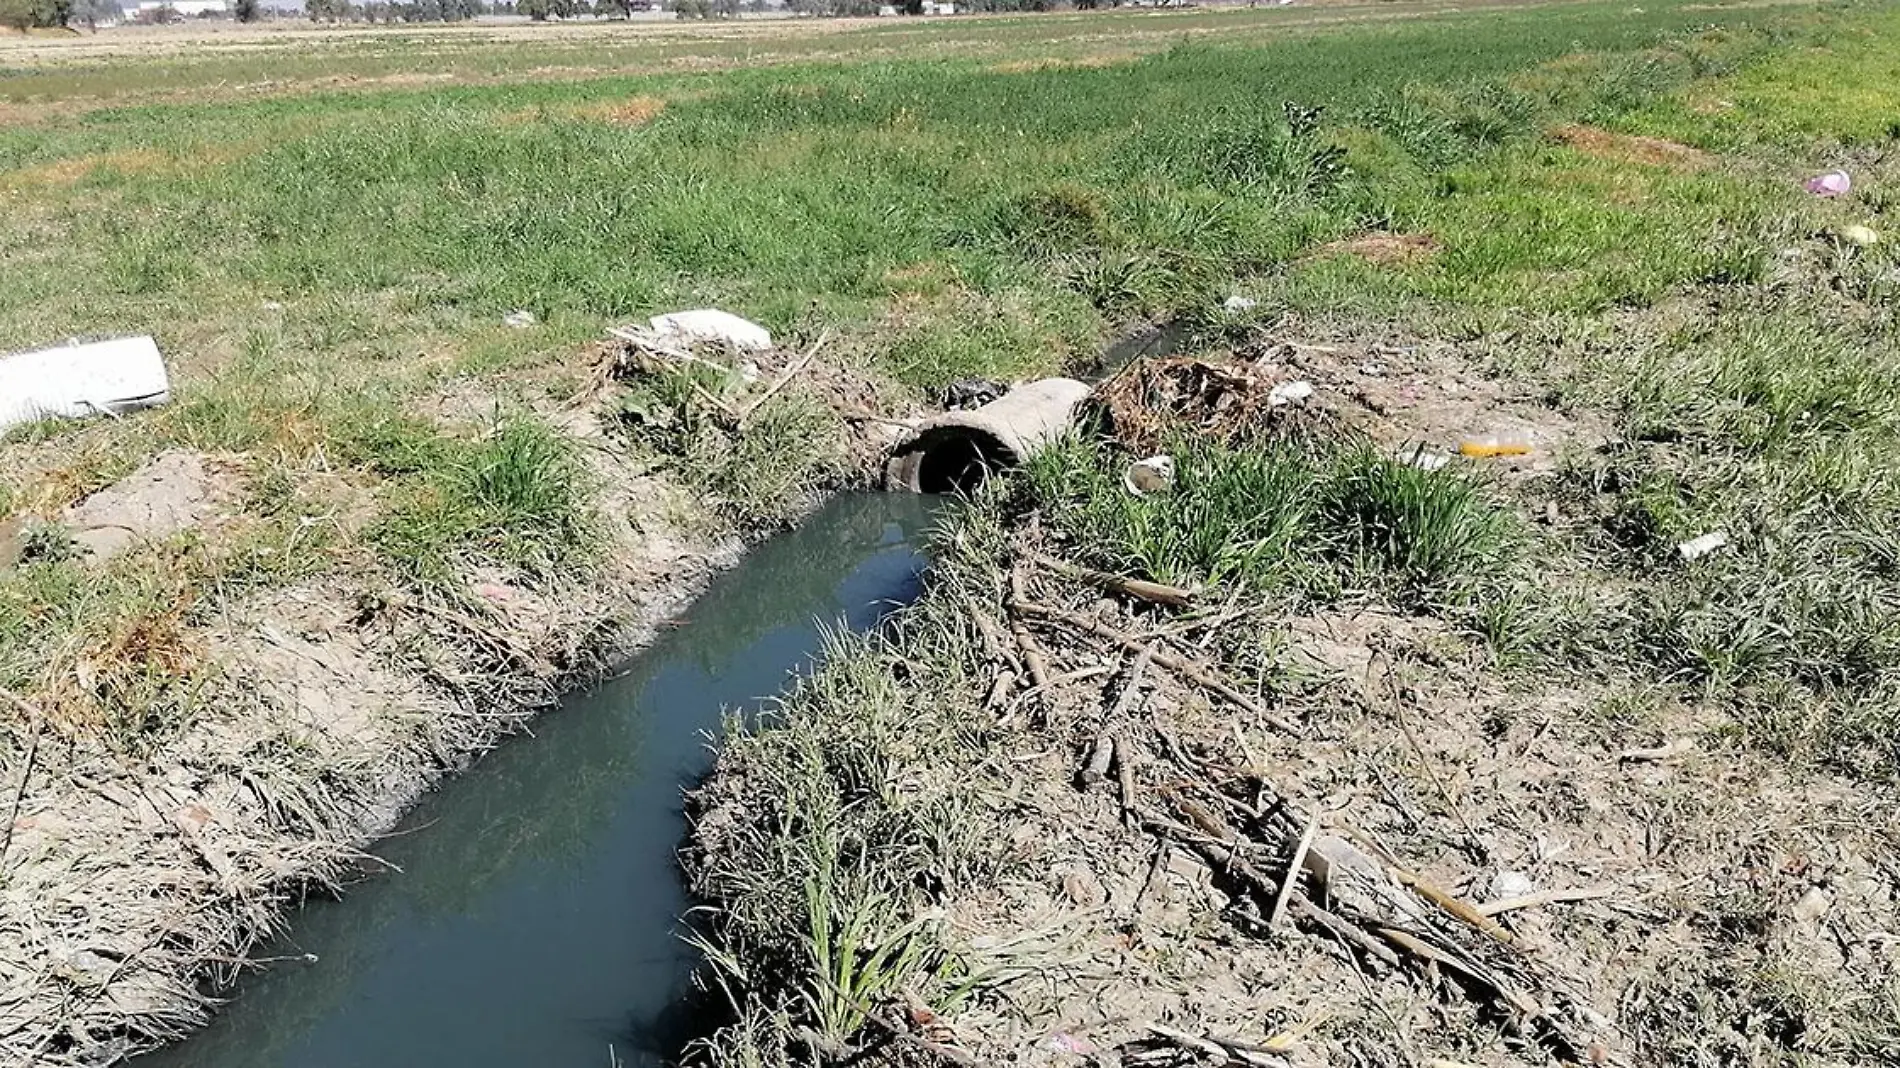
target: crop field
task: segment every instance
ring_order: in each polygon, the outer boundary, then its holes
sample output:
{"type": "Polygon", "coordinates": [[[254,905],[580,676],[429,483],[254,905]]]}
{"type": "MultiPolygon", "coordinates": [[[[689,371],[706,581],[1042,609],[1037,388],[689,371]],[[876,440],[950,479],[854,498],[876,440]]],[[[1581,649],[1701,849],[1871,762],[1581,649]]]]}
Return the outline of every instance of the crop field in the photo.
{"type": "MultiPolygon", "coordinates": [[[[392,780],[419,785],[580,674],[643,581],[656,586],[723,540],[791,522],[818,492],[864,479],[873,427],[910,414],[955,380],[1098,374],[1116,341],[1164,328],[1185,355],[1317,383],[1314,424],[1185,440],[1183,426],[1118,418],[1121,445],[1074,440],[968,513],[940,594],[904,625],[914,651],[856,645],[791,700],[776,730],[734,734],[720,785],[784,795],[777,826],[842,836],[708,838],[696,888],[726,908],[713,940],[742,1021],[710,1053],[771,1059],[805,1036],[835,1055],[902,989],[1003,1026],[1001,985],[917,915],[968,908],[986,937],[1022,935],[1027,906],[958,895],[1051,858],[995,855],[1008,805],[928,791],[1025,756],[958,733],[997,685],[957,617],[1018,551],[1215,592],[1251,614],[1198,646],[1256,696],[1297,712],[1321,750],[1396,752],[1374,786],[1337,766],[1298,783],[1322,796],[1405,794],[1410,863],[1457,883],[1444,858],[1509,856],[1609,825],[1588,875],[1619,880],[1624,904],[1555,931],[1616,961],[1559,955],[1631,1064],[1870,1064],[1900,1047],[1895,961],[1900,690],[1900,10],[1889,4],[1581,0],[1091,12],[922,20],[133,32],[0,40],[0,352],[115,334],[155,334],[173,377],[173,403],[126,419],[32,424],[0,437],[0,804],[14,809],[0,879],[0,1053],[74,1064],[186,1032],[205,1009],[192,984],[247,948],[292,892],[372,830],[392,780]],[[816,361],[808,378],[738,419],[713,396],[744,385],[685,374],[624,378],[601,339],[613,325],[702,305],[746,315],[816,361]],[[235,638],[267,628],[343,643],[393,712],[312,741],[268,684],[284,658],[235,638]],[[85,554],[78,509],[158,462],[189,470],[188,521],[116,555],[85,554]],[[215,815],[183,836],[98,800],[99,761],[215,815]],[[1390,452],[1508,430],[1530,437],[1533,457],[1420,471],[1390,452]],[[1137,443],[1181,460],[1171,504],[1131,504],[1118,480],[1137,443]],[[1559,753],[1576,787],[1525,817],[1507,780],[1532,753],[1559,753]],[[1273,656],[1322,624],[1364,655],[1293,680],[1273,656]],[[44,967],[42,957],[82,936],[123,944],[103,980],[44,967]],[[1431,758],[1373,713],[1374,664],[1424,724],[1431,758]],[[889,968],[849,994],[812,969],[856,954],[889,968]],[[843,745],[929,796],[862,791],[843,745]],[[870,928],[908,931],[916,953],[895,962],[854,942],[870,928]],[[82,837],[57,832],[75,796],[106,807],[82,837]],[[844,880],[840,850],[902,859],[844,880]],[[143,899],[157,863],[186,910],[143,899]],[[1838,167],[1852,191],[1822,198],[1802,182],[1838,167]],[[1715,531],[1727,544],[1691,560],[1677,546],[1715,531]],[[1374,638],[1352,628],[1365,612],[1403,622],[1374,638]],[[1752,852],[1724,829],[1760,815],[1752,852]],[[917,823],[940,800],[956,828],[917,823]]],[[[1308,1063],[1511,1061],[1480,1019],[1388,978],[1313,1027],[1308,1063]]],[[[1227,1012],[1295,1025],[1302,1012],[1222,989],[1227,1012]]],[[[1127,841],[1089,841],[1139,876],[1150,858],[1127,841]]],[[[1074,1024],[1059,998],[1009,1026],[1074,1024]]]]}

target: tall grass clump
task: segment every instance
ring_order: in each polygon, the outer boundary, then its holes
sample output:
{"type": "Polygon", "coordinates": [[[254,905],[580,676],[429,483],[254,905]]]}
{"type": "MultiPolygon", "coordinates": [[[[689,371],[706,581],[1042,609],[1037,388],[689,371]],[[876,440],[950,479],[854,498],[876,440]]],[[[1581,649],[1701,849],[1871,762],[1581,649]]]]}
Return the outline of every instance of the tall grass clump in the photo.
{"type": "Polygon", "coordinates": [[[371,536],[387,557],[414,578],[429,583],[448,580],[456,560],[487,561],[519,568],[532,575],[547,576],[586,560],[595,548],[597,533],[588,497],[590,481],[572,443],[536,418],[520,415],[504,417],[477,440],[448,444],[432,466],[396,483],[397,502],[371,536]]]}
{"type": "Polygon", "coordinates": [[[1337,559],[1374,584],[1381,584],[1408,600],[1466,600],[1509,566],[1515,546],[1515,517],[1503,504],[1486,498],[1478,481],[1452,468],[1430,471],[1380,455],[1368,446],[1350,448],[1333,460],[1320,509],[1337,559]]]}
{"type": "Polygon", "coordinates": [[[1383,595],[1408,608],[1463,607],[1515,575],[1523,544],[1513,514],[1462,469],[1428,471],[1383,456],[1367,445],[1311,449],[1284,442],[1236,449],[1192,439],[1177,440],[1169,450],[1177,467],[1173,490],[1135,497],[1121,483],[1128,456],[1096,443],[1073,439],[1032,459],[1026,474],[1030,493],[1080,556],[1096,566],[1163,582],[1284,592],[1327,602],[1354,590],[1383,595]]]}
{"type": "Polygon", "coordinates": [[[1072,438],[1033,457],[1026,470],[1030,490],[1074,543],[1073,549],[1105,569],[1177,584],[1241,585],[1262,588],[1305,588],[1316,578],[1307,567],[1317,535],[1314,510],[1319,473],[1309,460],[1290,447],[1238,452],[1205,443],[1182,443],[1173,453],[1178,470],[1174,493],[1138,497],[1126,491],[1121,480],[1127,458],[1080,438],[1072,438]]]}
{"type": "MultiPolygon", "coordinates": [[[[705,1043],[714,1063],[784,1063],[787,1049],[837,1056],[866,1024],[865,1011],[911,990],[940,1010],[953,1007],[985,978],[987,965],[945,943],[930,907],[935,899],[998,877],[1001,860],[979,837],[995,817],[961,777],[946,775],[946,752],[979,759],[984,743],[972,705],[981,689],[969,675],[977,641],[954,598],[931,597],[900,615],[890,634],[829,636],[822,664],[759,720],[731,716],[712,785],[693,799],[696,848],[685,858],[692,888],[710,906],[696,915],[696,940],[706,952],[711,981],[730,998],[738,1021],[705,1043]]],[[[937,581],[957,583],[958,565],[948,560],[937,581]]]]}

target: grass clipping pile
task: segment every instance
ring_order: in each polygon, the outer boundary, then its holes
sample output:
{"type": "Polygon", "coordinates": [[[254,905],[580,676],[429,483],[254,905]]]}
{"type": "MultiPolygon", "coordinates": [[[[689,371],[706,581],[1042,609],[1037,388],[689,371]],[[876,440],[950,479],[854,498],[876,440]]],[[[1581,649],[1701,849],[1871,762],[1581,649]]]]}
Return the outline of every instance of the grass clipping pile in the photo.
{"type": "Polygon", "coordinates": [[[1889,793],[1818,771],[1795,773],[1763,754],[1690,742],[1698,711],[1674,707],[1653,733],[1625,734],[1592,716],[1588,680],[1536,681],[1494,670],[1487,651],[1440,617],[1394,612],[1367,598],[1327,604],[1180,588],[1079,566],[1055,516],[1017,498],[972,509],[949,528],[930,594],[884,638],[848,639],[761,729],[735,723],[716,774],[697,798],[688,872],[705,901],[701,936],[736,1019],[701,1050],[710,1063],[898,1063],[1100,1065],[1850,1064],[1882,1059],[1900,1047],[1900,989],[1890,963],[1896,926],[1895,805],[1889,793]]]}

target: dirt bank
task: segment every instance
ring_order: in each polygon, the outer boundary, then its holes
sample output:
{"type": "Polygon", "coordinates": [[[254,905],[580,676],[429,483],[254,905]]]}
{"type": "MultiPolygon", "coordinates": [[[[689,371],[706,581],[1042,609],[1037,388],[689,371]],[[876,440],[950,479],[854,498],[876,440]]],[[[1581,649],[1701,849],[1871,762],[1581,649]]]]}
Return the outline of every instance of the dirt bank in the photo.
{"type": "Polygon", "coordinates": [[[1626,647],[1568,662],[1519,643],[1536,618],[1510,606],[1527,588],[1566,589],[1577,561],[1540,560],[1528,585],[1511,582],[1513,528],[1482,525],[1515,511],[1569,539],[1590,522],[1590,507],[1556,490],[1610,446],[1608,412],[1553,408],[1542,390],[1480,375],[1457,345],[1282,337],[1200,361],[1167,361],[1106,392],[1135,453],[1089,443],[1038,470],[954,531],[935,587],[890,641],[850,645],[764,729],[732,738],[699,805],[694,885],[722,906],[707,928],[740,1019],[705,1050],[712,1063],[802,1063],[806,1057],[898,1063],[1101,1065],[1842,1064],[1883,1062],[1900,1040],[1892,931],[1900,921],[1899,794],[1845,766],[1802,764],[1738,741],[1735,712],[1714,694],[1647,679],[1626,647]],[[1532,445],[1528,455],[1419,470],[1415,446],[1472,426],[1507,426],[1532,445]],[[1119,486],[1120,466],[1156,443],[1171,440],[1178,468],[1172,491],[1138,502],[1119,486]],[[1108,566],[1200,589],[1189,597],[1088,578],[1073,565],[1108,566]],[[1314,382],[1310,406],[1257,404],[1276,384],[1314,382]],[[1356,432],[1375,444],[1334,455],[1324,442],[1356,432]],[[1140,410],[1166,428],[1127,425],[1140,410]]]}
{"type": "MultiPolygon", "coordinates": [[[[615,351],[602,351],[597,387],[545,417],[581,459],[594,547],[587,560],[553,570],[511,566],[477,552],[455,556],[449,573],[421,582],[367,560],[301,581],[160,592],[182,607],[139,620],[110,647],[88,642],[62,683],[8,698],[12,757],[0,770],[6,833],[0,853],[0,1064],[102,1065],[184,1035],[205,1020],[216,985],[232,977],[301,896],[364,868],[368,845],[431,785],[642,644],[743,548],[744,540],[794,516],[826,488],[868,477],[874,446],[860,447],[825,405],[850,383],[857,413],[876,400],[861,380],[816,364],[758,408],[757,425],[779,434],[781,408],[828,413],[827,465],[774,471],[737,512],[726,507],[746,485],[729,472],[720,497],[670,456],[627,437],[622,400],[655,376],[617,366],[615,351]],[[83,720],[81,709],[128,707],[121,688],[180,686],[191,689],[178,721],[129,724],[83,720]]],[[[27,567],[41,567],[58,530],[60,566],[164,571],[185,544],[241,544],[251,458],[170,451],[74,505],[24,549],[27,567]]],[[[748,433],[710,411],[700,432],[741,450],[748,433]]],[[[493,398],[445,397],[445,419],[495,406],[493,398]]],[[[788,354],[755,357],[765,375],[783,372],[788,354]]],[[[341,522],[367,525],[380,505],[361,499],[362,517],[341,522]]]]}

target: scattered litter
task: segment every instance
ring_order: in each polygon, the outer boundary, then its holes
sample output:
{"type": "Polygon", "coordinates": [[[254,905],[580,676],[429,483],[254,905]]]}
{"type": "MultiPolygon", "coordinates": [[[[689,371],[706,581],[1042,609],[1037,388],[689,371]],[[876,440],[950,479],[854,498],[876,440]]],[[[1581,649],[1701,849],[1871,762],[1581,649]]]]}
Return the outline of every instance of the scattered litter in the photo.
{"type": "Polygon", "coordinates": [[[1326,834],[1315,838],[1304,858],[1304,865],[1322,894],[1327,896],[1337,892],[1337,885],[1350,873],[1381,883],[1385,881],[1385,868],[1379,861],[1344,839],[1334,835],[1326,834]]]}
{"type": "Polygon", "coordinates": [[[943,407],[952,411],[974,409],[992,402],[1004,395],[1008,390],[1007,384],[988,379],[966,379],[951,384],[944,389],[943,407]]]}
{"type": "Polygon", "coordinates": [[[537,317],[530,311],[524,309],[509,312],[502,317],[505,325],[518,329],[524,329],[534,326],[537,322],[537,317]]]}
{"type": "Polygon", "coordinates": [[[1269,405],[1276,406],[1301,403],[1310,398],[1314,393],[1314,387],[1310,382],[1303,380],[1295,380],[1276,385],[1269,392],[1269,405]]]}
{"type": "Polygon", "coordinates": [[[284,305],[281,301],[267,300],[261,303],[262,310],[270,312],[278,312],[284,310],[284,305]]]}
{"type": "Polygon", "coordinates": [[[1795,919],[1803,924],[1812,925],[1822,919],[1831,908],[1834,899],[1828,892],[1819,887],[1812,887],[1794,904],[1792,911],[1795,919]]]}
{"type": "Polygon", "coordinates": [[[1531,445],[1522,435],[1513,433],[1491,433],[1460,441],[1459,454],[1472,458],[1490,458],[1522,456],[1530,454],[1533,450],[1531,445]]]}
{"type": "Polygon", "coordinates": [[[1850,176],[1844,170],[1834,170],[1808,179],[1804,185],[1807,191],[1817,196],[1832,197],[1843,195],[1850,191],[1852,185],[1850,176]]]}
{"type": "Polygon", "coordinates": [[[1223,308],[1227,313],[1238,314],[1253,310],[1259,305],[1256,299],[1240,295],[1231,295],[1224,301],[1223,308]]]}
{"type": "Polygon", "coordinates": [[[1130,494],[1138,497],[1171,489],[1174,481],[1175,473],[1174,461],[1168,455],[1157,455],[1137,461],[1129,466],[1124,475],[1124,487],[1130,494]]]}
{"type": "Polygon", "coordinates": [[[723,343],[737,349],[750,350],[770,349],[773,343],[770,333],[760,325],[720,309],[706,308],[654,316],[648,325],[658,336],[694,341],[723,343]]]}
{"type": "Polygon", "coordinates": [[[1533,893],[1537,888],[1533,880],[1525,873],[1509,869],[1502,869],[1493,876],[1488,891],[1488,897],[1492,902],[1524,897],[1533,893]]]}
{"type": "Polygon", "coordinates": [[[80,418],[93,415],[119,416],[140,409],[162,405],[170,400],[167,372],[153,337],[144,336],[69,345],[0,358],[0,430],[49,417],[80,418]]]}
{"type": "Polygon", "coordinates": [[[1641,762],[1670,763],[1688,755],[1695,750],[1694,740],[1687,738],[1677,738],[1657,747],[1628,749],[1619,754],[1619,760],[1626,762],[1641,762]]]}
{"type": "Polygon", "coordinates": [[[1839,232],[1840,238],[1848,243],[1861,247],[1867,247],[1877,244],[1880,239],[1879,233],[1870,227],[1858,224],[1844,226],[1839,232]]]}
{"type": "Polygon", "coordinates": [[[1727,545],[1729,541],[1728,535],[1722,531],[1713,531],[1679,544],[1677,548],[1682,560],[1692,561],[1709,554],[1727,545]]]}
{"type": "Polygon", "coordinates": [[[1370,360],[1359,365],[1358,369],[1359,373],[1367,377],[1380,378],[1386,374],[1386,369],[1383,363],[1375,360],[1370,360]]]}
{"type": "Polygon", "coordinates": [[[1394,452],[1393,458],[1396,462],[1427,471],[1436,471],[1442,469],[1451,463],[1453,457],[1448,454],[1427,449],[1422,443],[1417,445],[1402,446],[1394,452]]]}

